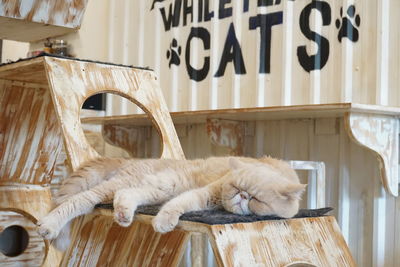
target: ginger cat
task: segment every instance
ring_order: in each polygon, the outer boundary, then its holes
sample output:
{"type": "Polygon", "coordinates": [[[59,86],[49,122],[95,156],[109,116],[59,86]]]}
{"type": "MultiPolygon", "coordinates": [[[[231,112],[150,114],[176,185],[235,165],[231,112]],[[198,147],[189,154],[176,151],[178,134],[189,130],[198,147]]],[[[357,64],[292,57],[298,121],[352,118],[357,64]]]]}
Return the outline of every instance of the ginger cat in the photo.
{"type": "Polygon", "coordinates": [[[298,212],[300,199],[306,185],[300,184],[298,177],[294,170],[284,161],[267,157],[257,159],[241,157],[211,157],[206,159],[186,160],[160,159],[99,159],[86,164],[65,180],[55,200],[57,207],[37,222],[39,234],[46,239],[54,239],[59,235],[60,231],[69,221],[78,216],[91,212],[96,204],[113,200],[114,212],[114,219],[120,226],[129,226],[132,222],[135,211],[139,205],[158,204],[166,202],[152,222],[155,231],[163,233],[173,230],[177,224],[180,216],[185,212],[211,209],[221,207],[231,212],[238,214],[276,215],[285,218],[290,218],[298,212]]]}

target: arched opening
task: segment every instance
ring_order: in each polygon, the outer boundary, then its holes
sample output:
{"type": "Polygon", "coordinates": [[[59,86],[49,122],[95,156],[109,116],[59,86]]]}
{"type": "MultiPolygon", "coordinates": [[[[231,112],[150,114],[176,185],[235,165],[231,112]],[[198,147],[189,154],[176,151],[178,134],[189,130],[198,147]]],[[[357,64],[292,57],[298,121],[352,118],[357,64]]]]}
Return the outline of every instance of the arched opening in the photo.
{"type": "Polygon", "coordinates": [[[29,235],[27,231],[22,227],[18,225],[13,225],[4,229],[0,236],[0,252],[9,257],[14,257],[19,255],[23,253],[27,247],[29,242],[29,235]]]}
{"type": "Polygon", "coordinates": [[[108,157],[141,158],[159,158],[161,154],[161,146],[160,136],[156,127],[152,127],[153,123],[149,116],[138,106],[129,100],[116,94],[103,93],[94,95],[86,100],[81,111],[81,121],[87,141],[101,156],[108,157]]]}

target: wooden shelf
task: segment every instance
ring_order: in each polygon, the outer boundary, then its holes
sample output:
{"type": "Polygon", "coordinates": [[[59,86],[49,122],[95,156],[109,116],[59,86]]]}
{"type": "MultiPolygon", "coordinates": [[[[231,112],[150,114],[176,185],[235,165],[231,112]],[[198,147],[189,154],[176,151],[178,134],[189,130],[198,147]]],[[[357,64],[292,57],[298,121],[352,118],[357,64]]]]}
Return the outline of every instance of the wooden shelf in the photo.
{"type": "MultiPolygon", "coordinates": [[[[400,115],[400,108],[348,103],[336,103],[332,104],[306,105],[285,106],[250,108],[226,109],[177,112],[170,113],[173,120],[174,124],[205,123],[207,119],[214,118],[227,120],[244,121],[257,121],[268,120],[291,119],[342,117],[347,113],[352,112],[357,112],[369,114],[396,116],[400,115]]],[[[95,124],[111,124],[126,125],[147,126],[151,125],[151,122],[146,114],[131,114],[133,115],[117,116],[95,117],[90,117],[82,119],[82,123],[95,124]]]]}
{"type": "Polygon", "coordinates": [[[62,35],[75,31],[80,27],[87,3],[87,0],[63,1],[33,0],[31,1],[7,1],[10,3],[3,3],[0,9],[0,39],[14,40],[17,41],[31,42],[62,35]]]}

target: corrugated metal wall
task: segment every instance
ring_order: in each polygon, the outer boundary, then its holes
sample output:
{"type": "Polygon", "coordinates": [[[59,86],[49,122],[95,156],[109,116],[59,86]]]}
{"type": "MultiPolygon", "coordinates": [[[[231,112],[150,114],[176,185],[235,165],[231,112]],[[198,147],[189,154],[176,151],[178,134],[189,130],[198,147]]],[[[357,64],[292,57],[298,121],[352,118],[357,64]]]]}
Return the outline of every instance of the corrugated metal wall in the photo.
{"type": "MultiPolygon", "coordinates": [[[[247,0],[230,1],[210,0],[168,0],[136,1],[109,1],[109,34],[108,61],[151,67],[158,73],[167,102],[171,111],[307,104],[347,102],[396,106],[400,105],[400,97],[398,92],[400,61],[400,34],[398,30],[400,11],[400,1],[345,0],[341,1],[270,0],[251,1],[247,0]]],[[[115,103],[108,113],[118,114],[136,110],[125,102],[122,106],[115,103]]]]}

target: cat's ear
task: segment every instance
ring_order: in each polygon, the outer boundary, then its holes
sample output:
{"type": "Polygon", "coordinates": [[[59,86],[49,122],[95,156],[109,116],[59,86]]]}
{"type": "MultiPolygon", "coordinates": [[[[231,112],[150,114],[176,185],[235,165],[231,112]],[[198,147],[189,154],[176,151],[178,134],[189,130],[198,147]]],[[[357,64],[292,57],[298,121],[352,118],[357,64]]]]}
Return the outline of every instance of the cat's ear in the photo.
{"type": "Polygon", "coordinates": [[[229,160],[229,164],[232,170],[233,169],[238,169],[242,168],[246,166],[246,164],[241,161],[237,158],[233,157],[230,157],[229,160]]]}
{"type": "Polygon", "coordinates": [[[302,195],[304,192],[306,188],[307,184],[299,184],[291,183],[280,189],[278,193],[283,197],[287,199],[298,200],[300,200],[302,195]]]}

